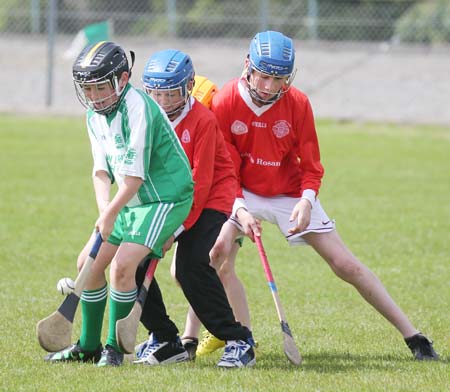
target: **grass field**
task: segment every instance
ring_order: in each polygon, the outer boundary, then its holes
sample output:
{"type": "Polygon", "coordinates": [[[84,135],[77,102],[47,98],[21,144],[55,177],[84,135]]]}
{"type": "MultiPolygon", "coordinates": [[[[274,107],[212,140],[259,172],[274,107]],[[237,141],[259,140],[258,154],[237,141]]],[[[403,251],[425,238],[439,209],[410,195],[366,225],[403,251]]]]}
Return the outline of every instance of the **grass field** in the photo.
{"type": "MultiPolygon", "coordinates": [[[[214,367],[221,353],[189,363],[157,368],[130,366],[100,369],[86,364],[49,365],[42,360],[44,352],[39,346],[35,334],[35,322],[54,311],[62,300],[56,289],[56,283],[61,276],[76,276],[75,261],[95,222],[96,211],[90,179],[91,156],[83,119],[70,118],[17,117],[2,115],[0,119],[1,170],[0,223],[1,259],[0,267],[1,285],[0,296],[2,308],[0,346],[2,355],[0,391],[343,391],[448,391],[450,387],[450,270],[449,266],[450,176],[450,130],[436,127],[418,127],[318,121],[318,130],[326,172],[320,197],[327,212],[336,221],[339,232],[354,253],[380,277],[394,298],[406,312],[416,326],[433,339],[442,359],[439,363],[419,363],[414,361],[400,334],[361,299],[354,289],[336,278],[322,260],[307,247],[289,249],[279,233],[270,226],[264,226],[265,246],[290,325],[304,358],[303,366],[295,368],[284,358],[280,330],[272,298],[254,246],[247,240],[239,255],[238,271],[247,289],[253,324],[254,335],[259,342],[256,368],[225,372],[214,367]]],[[[158,268],[157,273],[170,314],[182,330],[187,306],[181,291],[169,277],[168,257],[158,268]]],[[[80,331],[79,313],[74,328],[74,340],[80,331]]],[[[139,329],[139,339],[145,339],[145,331],[139,329]]]]}

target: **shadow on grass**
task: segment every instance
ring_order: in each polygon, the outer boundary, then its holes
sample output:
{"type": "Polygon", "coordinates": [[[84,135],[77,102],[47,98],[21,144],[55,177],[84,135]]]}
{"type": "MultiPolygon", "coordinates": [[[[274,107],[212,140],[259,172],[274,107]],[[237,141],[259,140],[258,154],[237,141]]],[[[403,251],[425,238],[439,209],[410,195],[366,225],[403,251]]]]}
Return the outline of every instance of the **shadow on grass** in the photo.
{"type": "MultiPolygon", "coordinates": [[[[402,367],[417,363],[412,357],[397,355],[380,355],[340,353],[332,352],[321,352],[304,355],[302,364],[298,367],[290,363],[283,353],[269,354],[267,355],[263,354],[257,357],[257,368],[262,369],[276,368],[281,370],[292,371],[297,371],[325,373],[337,373],[362,370],[392,370],[392,368],[402,367]]],[[[444,358],[435,364],[448,363],[450,359],[444,358]]],[[[422,364],[430,363],[427,361],[422,364]]]]}
{"type": "MultiPolygon", "coordinates": [[[[443,365],[445,366],[450,363],[450,357],[441,357],[441,360],[437,362],[432,361],[418,362],[407,356],[393,355],[369,355],[329,352],[312,353],[303,356],[303,361],[300,366],[292,365],[282,351],[278,353],[264,354],[257,354],[257,362],[255,368],[251,371],[266,371],[275,369],[291,373],[295,372],[332,374],[366,370],[381,371],[389,371],[393,369],[405,369],[407,372],[411,365],[427,366],[427,364],[439,366],[443,365]]],[[[198,358],[194,361],[172,364],[163,369],[177,368],[183,371],[202,371],[206,370],[213,371],[217,370],[226,372],[229,369],[220,369],[216,367],[217,362],[220,356],[211,355],[206,357],[198,358]]],[[[129,357],[124,360],[125,371],[132,372],[140,372],[144,369],[152,368],[151,366],[137,365],[132,364],[129,357]]],[[[91,363],[65,363],[51,364],[47,363],[50,369],[55,366],[70,367],[78,367],[82,368],[88,366],[95,368],[96,366],[91,363]]],[[[41,355],[39,360],[44,362],[41,355]]]]}

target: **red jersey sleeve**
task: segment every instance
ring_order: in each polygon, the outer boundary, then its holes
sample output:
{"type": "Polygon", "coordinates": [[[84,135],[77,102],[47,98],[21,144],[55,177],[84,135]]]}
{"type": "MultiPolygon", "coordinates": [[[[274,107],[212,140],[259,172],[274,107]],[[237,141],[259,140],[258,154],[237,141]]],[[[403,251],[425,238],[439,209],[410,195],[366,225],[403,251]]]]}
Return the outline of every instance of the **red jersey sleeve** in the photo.
{"type": "Polygon", "coordinates": [[[192,172],[194,183],[194,189],[193,204],[190,213],[183,224],[187,231],[196,222],[204,208],[208,200],[213,181],[214,171],[214,163],[216,151],[216,139],[217,125],[215,121],[208,119],[205,121],[199,121],[196,128],[193,152],[191,159],[192,172]]]}
{"type": "Polygon", "coordinates": [[[308,99],[306,99],[304,105],[304,114],[302,123],[297,128],[300,130],[299,135],[298,157],[300,157],[300,164],[299,168],[302,176],[300,194],[306,189],[311,189],[315,191],[317,197],[324,172],[323,166],[320,161],[320,152],[313,113],[311,105],[308,99]]]}
{"type": "Polygon", "coordinates": [[[226,146],[230,154],[234,166],[237,179],[237,192],[236,197],[243,197],[240,175],[242,160],[239,152],[232,142],[231,125],[231,119],[229,115],[233,104],[232,105],[233,96],[229,91],[232,87],[232,85],[238,83],[238,78],[225,85],[223,89],[219,90],[216,94],[214,94],[211,106],[211,110],[215,115],[220,125],[220,128],[223,134],[226,146]]]}

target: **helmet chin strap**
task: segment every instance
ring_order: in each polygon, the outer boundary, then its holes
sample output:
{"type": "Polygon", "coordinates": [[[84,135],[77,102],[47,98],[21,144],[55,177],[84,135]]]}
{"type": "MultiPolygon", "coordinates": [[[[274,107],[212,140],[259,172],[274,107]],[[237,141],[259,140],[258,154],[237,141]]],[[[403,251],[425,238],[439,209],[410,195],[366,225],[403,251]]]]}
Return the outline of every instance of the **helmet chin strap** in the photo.
{"type": "Polygon", "coordinates": [[[117,77],[117,75],[114,75],[113,78],[113,82],[115,90],[117,97],[121,97],[120,96],[125,88],[120,89],[119,80],[117,77]]]}
{"type": "Polygon", "coordinates": [[[170,112],[166,112],[167,115],[170,121],[172,121],[176,119],[181,111],[185,108],[186,104],[185,102],[184,104],[179,107],[176,109],[170,112]]]}
{"type": "Polygon", "coordinates": [[[132,71],[133,65],[134,67],[135,59],[135,53],[134,51],[130,51],[131,62],[131,66],[129,68],[129,72],[128,70],[129,76],[130,77],[131,77],[132,71]]]}
{"type": "Polygon", "coordinates": [[[262,99],[257,92],[257,90],[253,88],[250,87],[250,84],[249,87],[249,93],[252,99],[263,105],[267,105],[271,104],[275,102],[279,99],[281,95],[281,91],[280,91],[271,98],[269,99],[262,99]]]}
{"type": "Polygon", "coordinates": [[[186,94],[184,99],[184,103],[172,111],[170,112],[166,112],[166,114],[168,117],[170,121],[174,121],[178,116],[174,116],[177,115],[185,108],[188,101],[190,106],[190,102],[191,90],[188,90],[187,86],[186,89],[186,94]]]}

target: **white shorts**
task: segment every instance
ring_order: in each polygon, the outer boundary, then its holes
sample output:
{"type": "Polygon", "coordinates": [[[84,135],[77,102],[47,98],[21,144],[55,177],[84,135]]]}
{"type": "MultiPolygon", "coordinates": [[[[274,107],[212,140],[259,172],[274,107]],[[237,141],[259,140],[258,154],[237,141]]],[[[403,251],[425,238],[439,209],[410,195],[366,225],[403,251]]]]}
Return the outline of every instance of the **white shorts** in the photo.
{"type": "Polygon", "coordinates": [[[306,230],[300,233],[291,234],[287,231],[294,226],[289,220],[293,209],[300,199],[282,195],[273,197],[265,197],[259,196],[244,189],[243,193],[248,210],[255,218],[275,224],[280,230],[288,242],[290,246],[305,245],[308,243],[301,237],[309,232],[320,233],[329,232],[335,230],[335,221],[330,219],[322,207],[317,198],[311,211],[311,220],[309,225],[306,230]]]}

